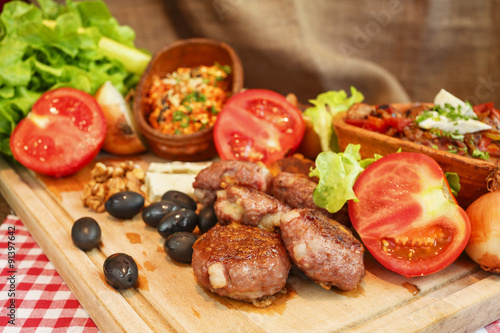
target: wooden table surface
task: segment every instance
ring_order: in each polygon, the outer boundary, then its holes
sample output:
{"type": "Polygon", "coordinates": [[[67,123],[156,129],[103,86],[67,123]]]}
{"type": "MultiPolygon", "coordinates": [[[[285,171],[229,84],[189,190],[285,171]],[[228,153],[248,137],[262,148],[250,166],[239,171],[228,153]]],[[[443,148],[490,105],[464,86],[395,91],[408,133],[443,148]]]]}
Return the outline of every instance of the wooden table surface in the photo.
{"type": "Polygon", "coordinates": [[[11,209],[10,207],[2,196],[0,194],[0,224],[4,222],[3,221],[7,215],[11,214],[11,209]]]}

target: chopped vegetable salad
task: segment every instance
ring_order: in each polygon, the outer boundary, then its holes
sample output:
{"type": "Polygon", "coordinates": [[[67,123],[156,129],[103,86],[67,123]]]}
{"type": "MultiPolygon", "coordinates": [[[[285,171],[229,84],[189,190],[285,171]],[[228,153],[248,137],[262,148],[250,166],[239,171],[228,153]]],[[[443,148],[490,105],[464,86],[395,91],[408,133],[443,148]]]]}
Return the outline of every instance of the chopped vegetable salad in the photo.
{"type": "Polygon", "coordinates": [[[175,72],[167,74],[164,78],[157,76],[153,77],[153,83],[146,100],[151,109],[148,120],[152,127],[166,134],[190,134],[213,126],[218,115],[229,96],[228,87],[228,76],[232,69],[228,66],[221,66],[217,64],[211,66],[201,66],[193,68],[178,68],[175,72]]]}

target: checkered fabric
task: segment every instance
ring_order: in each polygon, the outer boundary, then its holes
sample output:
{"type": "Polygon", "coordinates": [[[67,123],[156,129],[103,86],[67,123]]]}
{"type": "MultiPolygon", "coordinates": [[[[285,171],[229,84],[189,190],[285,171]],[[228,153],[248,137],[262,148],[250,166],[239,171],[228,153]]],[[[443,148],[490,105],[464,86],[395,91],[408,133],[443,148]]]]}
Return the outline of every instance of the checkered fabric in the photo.
{"type": "Polygon", "coordinates": [[[478,333],[499,333],[500,331],[500,319],[496,321],[477,331],[475,332],[478,333]]]}
{"type": "Polygon", "coordinates": [[[14,216],[8,216],[5,221],[0,227],[0,287],[0,332],[16,333],[43,332],[54,332],[58,333],[67,332],[99,332],[97,327],[64,282],[20,220],[14,216]],[[14,260],[9,262],[9,258],[14,260]]]}

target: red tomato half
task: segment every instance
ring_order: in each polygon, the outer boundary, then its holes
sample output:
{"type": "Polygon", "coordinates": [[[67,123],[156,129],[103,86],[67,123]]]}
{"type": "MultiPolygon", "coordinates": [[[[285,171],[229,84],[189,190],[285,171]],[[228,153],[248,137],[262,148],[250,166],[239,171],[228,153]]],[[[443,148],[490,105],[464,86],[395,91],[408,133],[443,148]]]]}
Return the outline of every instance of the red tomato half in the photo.
{"type": "Polygon", "coordinates": [[[32,170],[45,175],[60,177],[72,174],[91,162],[98,153],[103,143],[106,132],[106,121],[100,106],[92,96],[82,91],[71,88],[61,88],[44,93],[33,106],[32,110],[16,127],[10,139],[10,146],[14,158],[23,165],[32,170]]]}
{"type": "Polygon", "coordinates": [[[420,153],[394,153],[380,159],[366,168],[357,179],[353,189],[359,201],[350,201],[348,205],[350,218],[353,226],[360,236],[365,246],[377,261],[387,268],[406,277],[420,276],[434,273],[450,265],[464,250],[470,235],[470,222],[464,210],[458,205],[450,190],[442,169],[432,158],[420,153]]]}
{"type": "Polygon", "coordinates": [[[221,159],[229,159],[253,161],[260,161],[269,164],[295,151],[298,147],[304,135],[305,127],[301,111],[287,101],[285,97],[278,93],[262,89],[250,89],[232,96],[225,105],[220,113],[214,126],[214,139],[216,148],[221,159]]]}

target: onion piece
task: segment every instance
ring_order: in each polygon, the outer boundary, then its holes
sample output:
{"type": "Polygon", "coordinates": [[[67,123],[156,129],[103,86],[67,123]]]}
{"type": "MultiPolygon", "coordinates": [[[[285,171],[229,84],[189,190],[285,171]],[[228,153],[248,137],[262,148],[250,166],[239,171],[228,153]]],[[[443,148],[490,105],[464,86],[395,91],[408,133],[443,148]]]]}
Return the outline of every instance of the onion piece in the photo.
{"type": "Polygon", "coordinates": [[[471,233],[470,238],[465,250],[469,257],[481,266],[484,270],[500,274],[500,181],[500,170],[497,165],[496,169],[488,178],[488,188],[490,192],[481,196],[477,199],[467,208],[466,212],[469,217],[471,225],[471,233]]]}

